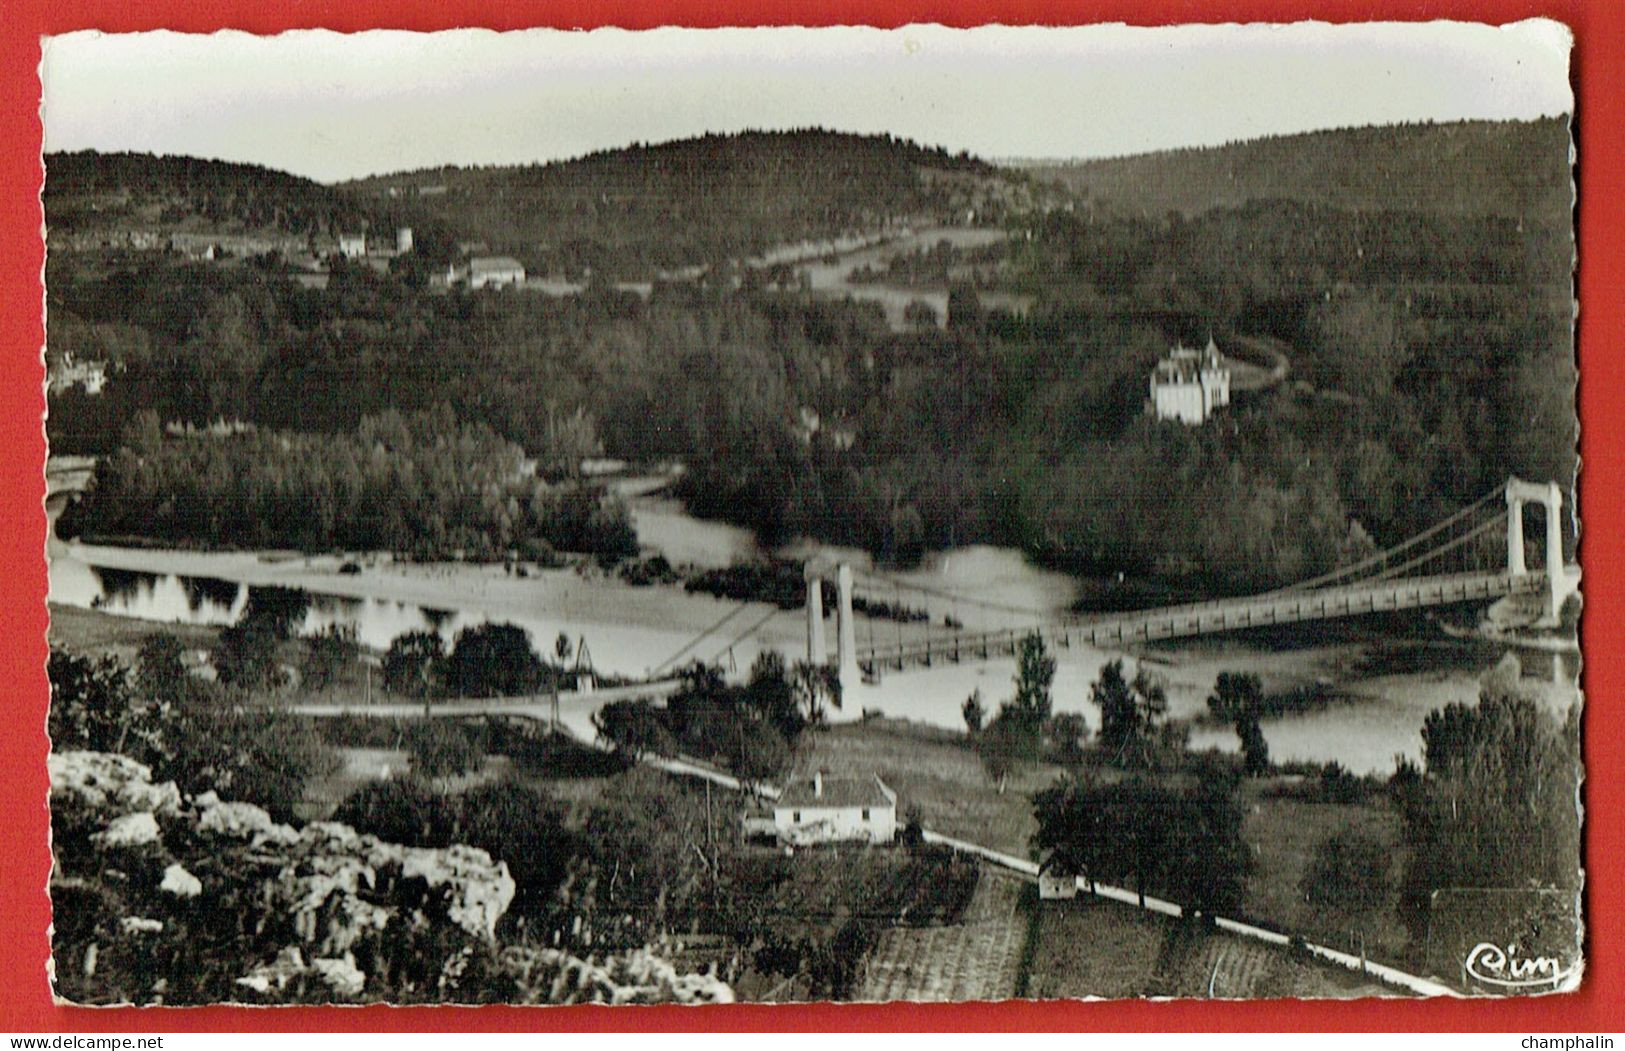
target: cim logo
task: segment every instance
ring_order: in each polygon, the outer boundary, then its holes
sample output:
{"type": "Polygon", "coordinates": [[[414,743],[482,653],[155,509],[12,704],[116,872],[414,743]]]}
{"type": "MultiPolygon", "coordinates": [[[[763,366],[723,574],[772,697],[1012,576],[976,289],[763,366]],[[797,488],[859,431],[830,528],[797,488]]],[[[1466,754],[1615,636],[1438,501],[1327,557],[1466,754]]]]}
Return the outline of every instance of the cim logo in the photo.
{"type": "Polygon", "coordinates": [[[1510,989],[1559,984],[1576,972],[1574,967],[1564,969],[1558,958],[1547,956],[1519,956],[1517,943],[1512,943],[1504,948],[1489,942],[1480,942],[1466,955],[1465,970],[1470,977],[1485,984],[1510,989]]]}

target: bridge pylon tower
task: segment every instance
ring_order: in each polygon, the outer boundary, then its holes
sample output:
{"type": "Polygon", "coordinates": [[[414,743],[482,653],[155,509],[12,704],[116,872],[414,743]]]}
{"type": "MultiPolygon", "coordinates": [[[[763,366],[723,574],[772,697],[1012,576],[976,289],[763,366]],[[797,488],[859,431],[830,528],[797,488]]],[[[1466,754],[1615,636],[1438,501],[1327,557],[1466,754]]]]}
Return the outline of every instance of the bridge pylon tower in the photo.
{"type": "Polygon", "coordinates": [[[825,632],[822,587],[824,581],[833,580],[837,591],[837,625],[836,668],[843,693],[848,694],[861,683],[861,672],[857,659],[856,636],[853,608],[853,570],[848,563],[832,563],[824,559],[813,559],[804,565],[804,578],[807,584],[806,604],[808,660],[814,665],[825,666],[829,661],[825,632]]]}
{"type": "Polygon", "coordinates": [[[1574,589],[1564,558],[1562,538],[1562,489],[1556,482],[1532,483],[1513,477],[1507,481],[1505,492],[1507,507],[1507,573],[1514,578],[1526,576],[1529,571],[1526,564],[1523,513],[1526,504],[1537,503],[1543,505],[1545,516],[1545,570],[1546,576],[1545,605],[1540,622],[1551,627],[1559,624],[1562,603],[1574,589]]]}

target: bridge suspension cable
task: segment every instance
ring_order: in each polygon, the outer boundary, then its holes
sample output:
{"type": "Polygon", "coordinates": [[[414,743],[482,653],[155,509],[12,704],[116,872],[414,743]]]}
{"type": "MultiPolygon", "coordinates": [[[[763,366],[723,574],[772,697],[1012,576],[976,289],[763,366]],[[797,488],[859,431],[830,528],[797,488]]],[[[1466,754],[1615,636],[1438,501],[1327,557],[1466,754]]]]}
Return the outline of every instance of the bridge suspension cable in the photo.
{"type": "MultiPolygon", "coordinates": [[[[1264,593],[1268,595],[1284,594],[1298,591],[1315,589],[1334,584],[1349,583],[1351,578],[1369,569],[1386,566],[1389,559],[1426,541],[1476,513],[1492,500],[1503,493],[1503,488],[1498,486],[1468,506],[1456,512],[1419,533],[1401,542],[1356,562],[1303,581],[1264,593]]],[[[1504,511],[1490,523],[1506,518],[1504,511]]],[[[1387,579],[1380,576],[1375,579],[1387,579]]]]}
{"type": "Polygon", "coordinates": [[[734,647],[755,633],[770,620],[779,615],[783,611],[776,607],[770,607],[768,611],[742,631],[729,640],[716,654],[713,658],[713,663],[732,651],[734,647]]]}
{"type": "Polygon", "coordinates": [[[1495,528],[1507,519],[1506,513],[1502,512],[1471,530],[1399,565],[1387,568],[1381,572],[1362,579],[1361,583],[1376,583],[1391,579],[1428,562],[1452,550],[1464,545],[1495,528]]]}
{"type": "Polygon", "coordinates": [[[668,668],[698,646],[705,639],[719,630],[728,622],[745,611],[749,606],[741,604],[728,611],[724,616],[696,635],[675,652],[650,671],[652,675],[657,675],[668,668]]]}
{"type": "Polygon", "coordinates": [[[1015,614],[1045,620],[1055,615],[1051,611],[975,598],[962,592],[905,581],[898,577],[876,571],[866,571],[856,575],[860,580],[870,581],[895,589],[922,594],[949,601],[956,606],[961,603],[977,608],[998,612],[1015,614]]]}

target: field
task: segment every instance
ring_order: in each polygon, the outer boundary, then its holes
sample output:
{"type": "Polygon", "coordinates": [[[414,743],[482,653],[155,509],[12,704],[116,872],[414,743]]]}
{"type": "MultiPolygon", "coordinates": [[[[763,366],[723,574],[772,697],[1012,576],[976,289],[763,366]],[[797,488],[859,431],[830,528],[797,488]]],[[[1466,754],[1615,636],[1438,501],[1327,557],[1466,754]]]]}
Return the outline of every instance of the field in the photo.
{"type": "Polygon", "coordinates": [[[190,648],[204,648],[213,645],[217,634],[216,629],[175,624],[161,624],[64,605],[50,604],[48,636],[51,643],[84,653],[112,653],[126,659],[133,658],[144,639],[153,634],[161,632],[174,635],[190,648]]]}
{"type": "MultiPolygon", "coordinates": [[[[872,719],[823,729],[809,736],[810,750],[799,760],[804,769],[819,765],[837,774],[856,776],[878,773],[899,795],[899,815],[916,814],[932,830],[1021,857],[1028,857],[1035,825],[1029,796],[1052,782],[1060,771],[1054,766],[1034,766],[1013,776],[1001,795],[962,735],[896,720],[872,719]]],[[[1251,781],[1246,788],[1244,837],[1254,851],[1255,863],[1242,916],[1340,950],[1359,952],[1359,933],[1342,917],[1307,903],[1300,884],[1318,844],[1335,833],[1353,828],[1391,845],[1394,859],[1388,905],[1365,924],[1366,948],[1373,960],[1404,966],[1416,964],[1393,906],[1403,865],[1403,834],[1399,816],[1380,795],[1362,804],[1319,803],[1279,795],[1280,780],[1251,781]]]]}
{"type": "Polygon", "coordinates": [[[1269,796],[1253,790],[1244,827],[1245,838],[1254,846],[1257,865],[1248,885],[1247,912],[1254,917],[1329,947],[1358,953],[1360,944],[1347,923],[1330,911],[1311,906],[1302,893],[1299,884],[1319,842],[1338,832],[1351,829],[1374,837],[1390,845],[1394,863],[1390,873],[1389,904],[1365,924],[1366,948],[1372,959],[1404,967],[1419,963],[1407,954],[1408,936],[1396,913],[1397,885],[1404,863],[1404,840],[1400,815],[1380,796],[1365,804],[1342,805],[1318,803],[1269,796]]]}
{"type": "Polygon", "coordinates": [[[883,933],[868,959],[854,999],[862,1001],[934,1001],[999,1000],[1014,997],[1027,926],[1018,902],[1026,884],[1014,877],[983,866],[972,902],[959,923],[941,926],[891,928],[883,933]]]}
{"type": "Polygon", "coordinates": [[[1036,998],[1118,998],[1144,996],[1195,998],[1357,997],[1391,994],[1382,985],[1349,972],[1304,960],[1283,949],[1142,912],[1120,903],[1082,897],[1074,901],[1040,902],[1026,993],[1036,998]]]}

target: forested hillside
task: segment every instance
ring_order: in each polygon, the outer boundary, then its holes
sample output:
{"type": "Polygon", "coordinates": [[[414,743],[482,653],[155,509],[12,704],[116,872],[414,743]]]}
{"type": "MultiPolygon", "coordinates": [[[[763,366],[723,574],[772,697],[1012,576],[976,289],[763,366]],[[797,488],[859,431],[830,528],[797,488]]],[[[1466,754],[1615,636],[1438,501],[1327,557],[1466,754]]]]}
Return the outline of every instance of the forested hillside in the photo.
{"type": "Polygon", "coordinates": [[[53,249],[87,243],[129,244],[131,234],[154,234],[160,247],[173,233],[251,234],[292,239],[332,239],[343,233],[373,232],[390,236],[399,225],[413,225],[418,244],[432,247],[448,239],[429,213],[385,200],[367,198],[294,175],[256,165],[178,156],[85,152],[47,154],[43,204],[53,249]]]}
{"type": "Polygon", "coordinates": [[[1034,193],[1024,176],[993,168],[982,161],[894,138],[808,130],[712,136],[601,152],[565,162],[515,167],[447,168],[382,176],[348,185],[373,200],[416,199],[469,236],[517,254],[535,270],[580,274],[587,268],[620,276],[646,276],[653,268],[676,268],[752,254],[776,245],[876,230],[889,221],[962,220],[973,210],[982,222],[1033,202],[1034,193]]]}
{"type": "MultiPolygon", "coordinates": [[[[158,254],[52,255],[49,279],[52,345],[118,364],[104,394],[58,393],[48,422],[54,451],[111,453],[140,412],[201,425],[222,417],[293,433],[354,434],[366,416],[449,407],[452,418],[489,427],[559,479],[590,455],[682,460],[689,508],[749,526],[770,542],[807,534],[905,561],[925,549],[985,541],[1019,546],[1044,562],[1081,573],[1120,572],[1235,590],[1286,583],[1407,536],[1515,474],[1567,482],[1575,466],[1571,251],[1566,204],[1528,215],[1365,207],[1351,201],[1271,200],[1183,215],[1038,208],[1006,214],[995,288],[1026,293],[1032,305],[1022,317],[985,309],[965,284],[948,294],[946,327],[890,328],[880,307],[803,290],[794,282],[658,282],[646,298],[593,281],[582,295],[447,290],[337,262],[324,289],[303,288],[271,267],[222,267],[158,254]],[[1155,421],[1144,412],[1147,371],[1172,342],[1211,336],[1228,352],[1255,337],[1286,347],[1290,380],[1243,396],[1202,428],[1155,421]]],[[[989,174],[984,165],[888,140],[822,135],[722,137],[620,152],[551,168],[461,173],[467,214],[508,222],[517,238],[573,229],[583,254],[619,267],[695,260],[883,220],[895,209],[934,207],[989,174]]],[[[1566,158],[1530,156],[1530,187],[1566,179],[1566,158]]],[[[1475,160],[1438,198],[1496,181],[1475,160]]],[[[1321,160],[1304,158],[1285,167],[1312,173],[1321,160]]],[[[1395,173],[1396,185],[1415,185],[1424,172],[1395,173]]],[[[1326,140],[1297,142],[1320,158],[1326,140]]]]}
{"type": "Polygon", "coordinates": [[[1059,181],[1102,207],[1122,213],[1159,216],[1173,210],[1189,214],[1272,199],[1324,204],[1352,210],[1400,210],[1433,214],[1557,218],[1567,217],[1573,197],[1568,163],[1571,141],[1566,117],[1525,122],[1467,122],[1342,129],[1266,138],[1216,147],[1185,149],[1074,163],[1034,165],[1028,171],[1035,176],[1059,181]]]}

